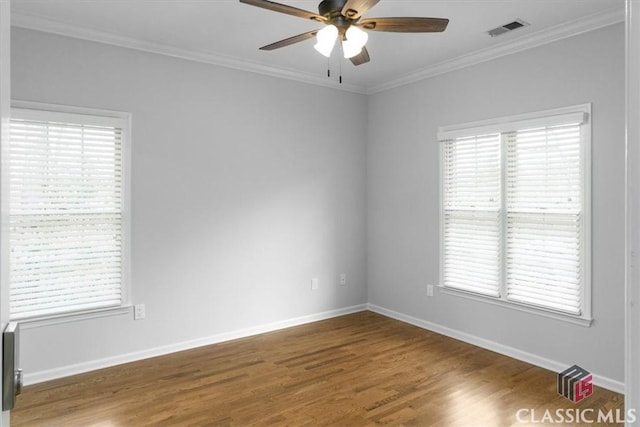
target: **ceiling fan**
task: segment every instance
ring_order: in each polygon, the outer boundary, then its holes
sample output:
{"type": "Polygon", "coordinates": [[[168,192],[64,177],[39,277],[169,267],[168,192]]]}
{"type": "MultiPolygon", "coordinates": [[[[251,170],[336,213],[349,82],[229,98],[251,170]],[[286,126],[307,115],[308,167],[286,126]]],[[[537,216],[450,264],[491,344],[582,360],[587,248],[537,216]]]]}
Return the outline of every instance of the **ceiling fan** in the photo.
{"type": "Polygon", "coordinates": [[[449,19],[414,17],[391,17],[362,19],[362,15],[381,0],[324,0],[318,5],[319,14],[268,0],[240,0],[240,2],[254,6],[319,22],[325,24],[324,28],[307,32],[262,47],[259,49],[269,51],[284,47],[316,37],[317,41],[314,49],[329,58],[337,40],[341,40],[343,53],[355,66],[370,62],[370,56],[365,46],[368,40],[368,34],[362,30],[371,31],[396,32],[408,33],[439,32],[444,31],[448,25],[449,19]]]}

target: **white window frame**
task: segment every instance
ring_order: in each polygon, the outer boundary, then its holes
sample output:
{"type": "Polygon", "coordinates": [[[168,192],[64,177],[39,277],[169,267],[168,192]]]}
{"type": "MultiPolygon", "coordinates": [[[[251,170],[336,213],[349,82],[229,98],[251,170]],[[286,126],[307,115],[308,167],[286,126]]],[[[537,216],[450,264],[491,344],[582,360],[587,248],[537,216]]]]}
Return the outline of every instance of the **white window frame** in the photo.
{"type": "MultiPolygon", "coordinates": [[[[592,320],[591,248],[591,168],[591,140],[592,126],[591,103],[577,105],[493,119],[440,127],[437,131],[440,151],[439,166],[440,189],[439,196],[440,215],[439,252],[439,292],[514,309],[572,323],[583,326],[591,326],[592,320]],[[504,133],[521,129],[567,123],[567,116],[583,120],[581,127],[581,150],[583,173],[583,205],[584,223],[583,227],[584,273],[581,314],[575,315],[541,307],[508,300],[506,296],[506,284],[503,261],[499,297],[493,297],[444,286],[444,189],[443,140],[495,133],[500,133],[503,147],[502,172],[503,181],[506,173],[504,141],[505,137],[504,133]]],[[[504,200],[501,211],[502,217],[506,219],[504,200]]],[[[502,250],[505,250],[503,237],[502,250]]]]}
{"type": "Polygon", "coordinates": [[[40,116],[49,112],[53,116],[81,119],[83,123],[98,125],[102,124],[109,125],[115,123],[122,129],[122,192],[121,196],[122,206],[122,264],[121,301],[120,305],[102,308],[72,311],[64,313],[23,318],[18,321],[27,328],[37,327],[107,316],[127,314],[131,314],[131,114],[126,112],[28,101],[12,100],[11,111],[20,112],[20,117],[33,116],[40,116]]]}

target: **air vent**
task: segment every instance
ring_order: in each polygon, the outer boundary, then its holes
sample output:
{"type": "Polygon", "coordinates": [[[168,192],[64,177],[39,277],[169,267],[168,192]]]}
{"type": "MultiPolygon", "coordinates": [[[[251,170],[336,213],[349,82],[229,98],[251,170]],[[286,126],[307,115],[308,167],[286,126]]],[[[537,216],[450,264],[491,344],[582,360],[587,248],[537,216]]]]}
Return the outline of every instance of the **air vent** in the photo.
{"type": "Polygon", "coordinates": [[[487,32],[491,37],[495,37],[506,33],[529,25],[529,24],[524,21],[518,19],[514,21],[493,29],[492,29],[487,32]]]}

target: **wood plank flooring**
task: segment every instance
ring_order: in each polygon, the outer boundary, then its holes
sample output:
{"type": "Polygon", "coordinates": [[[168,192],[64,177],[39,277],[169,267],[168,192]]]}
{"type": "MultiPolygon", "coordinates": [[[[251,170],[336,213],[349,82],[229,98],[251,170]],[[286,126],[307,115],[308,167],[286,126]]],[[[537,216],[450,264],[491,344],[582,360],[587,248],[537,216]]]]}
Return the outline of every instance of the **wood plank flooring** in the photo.
{"type": "Polygon", "coordinates": [[[261,335],[145,360],[27,387],[19,399],[11,418],[11,426],[167,426],[324,425],[347,426],[391,425],[440,426],[517,426],[516,410],[523,408],[534,409],[538,421],[545,410],[568,409],[623,410],[623,396],[596,386],[593,395],[576,405],[556,393],[556,373],[552,372],[370,312],[362,312],[261,335]]]}

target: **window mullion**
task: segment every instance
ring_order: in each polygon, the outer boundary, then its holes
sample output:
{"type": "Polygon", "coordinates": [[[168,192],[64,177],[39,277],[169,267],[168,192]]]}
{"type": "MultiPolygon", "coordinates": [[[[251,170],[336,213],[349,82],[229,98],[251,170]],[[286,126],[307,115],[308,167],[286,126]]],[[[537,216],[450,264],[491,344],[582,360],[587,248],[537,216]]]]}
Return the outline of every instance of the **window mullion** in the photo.
{"type": "Polygon", "coordinates": [[[504,132],[500,134],[500,188],[500,213],[499,217],[500,223],[500,243],[499,254],[500,276],[500,282],[499,286],[500,292],[500,300],[507,300],[506,277],[506,268],[507,264],[506,259],[506,239],[507,217],[507,146],[508,134],[504,132]]]}

